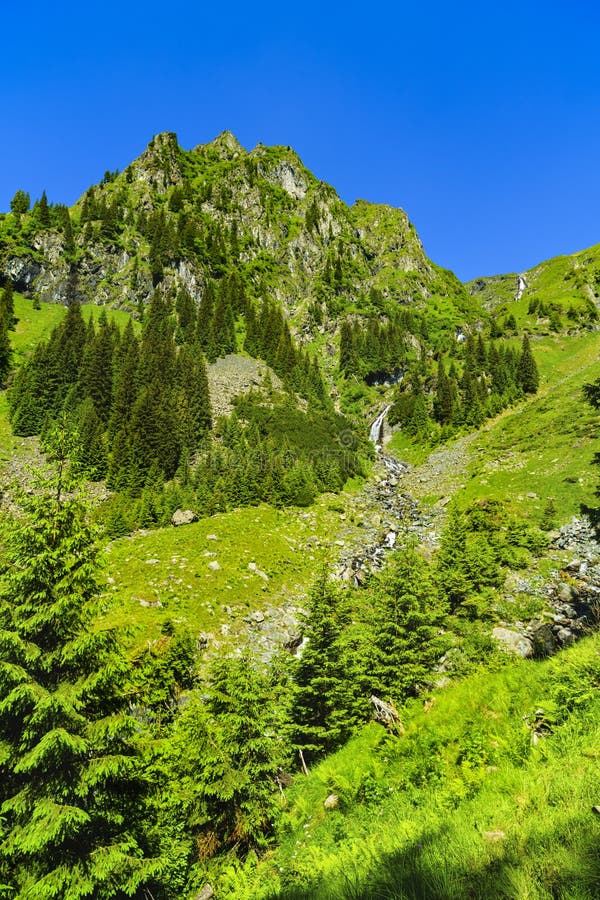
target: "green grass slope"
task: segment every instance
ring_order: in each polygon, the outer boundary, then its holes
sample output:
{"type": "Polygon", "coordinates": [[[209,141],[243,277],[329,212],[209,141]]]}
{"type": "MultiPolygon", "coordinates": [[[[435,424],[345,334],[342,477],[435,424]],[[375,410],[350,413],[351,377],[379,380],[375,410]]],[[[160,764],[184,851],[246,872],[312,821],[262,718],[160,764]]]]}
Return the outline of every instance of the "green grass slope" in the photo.
{"type": "Polygon", "coordinates": [[[411,445],[401,431],[395,435],[389,447],[416,467],[408,482],[409,490],[426,502],[433,503],[453,494],[465,502],[486,498],[500,500],[521,515],[539,521],[547,501],[553,499],[557,520],[562,523],[586,505],[596,506],[595,492],[599,474],[592,464],[596,453],[600,452],[600,417],[583,398],[582,386],[600,377],[600,332],[594,331],[570,335],[563,334],[542,336],[534,340],[532,347],[540,372],[539,392],[485,424],[479,431],[459,438],[431,452],[422,446],[411,445]]]}
{"type": "Polygon", "coordinates": [[[496,315],[513,313],[519,327],[527,326],[531,330],[542,333],[575,327],[580,324],[597,318],[597,310],[600,297],[600,243],[591,247],[573,254],[556,257],[539,264],[523,274],[527,285],[521,298],[516,302],[517,286],[517,273],[475,279],[466,285],[468,291],[496,315]]]}
{"type": "Polygon", "coordinates": [[[516,900],[591,900],[600,893],[600,817],[592,811],[600,796],[600,637],[594,636],[546,662],[512,661],[496,672],[482,672],[404,711],[405,733],[389,737],[381,725],[369,725],[343,749],[314,768],[307,778],[298,774],[286,797],[278,848],[257,864],[252,858],[239,868],[223,865],[218,880],[218,897],[326,900],[392,898],[396,900],[493,900],[500,897],[516,900]],[[323,803],[332,792],[339,798],[337,807],[329,811],[323,803]]]}

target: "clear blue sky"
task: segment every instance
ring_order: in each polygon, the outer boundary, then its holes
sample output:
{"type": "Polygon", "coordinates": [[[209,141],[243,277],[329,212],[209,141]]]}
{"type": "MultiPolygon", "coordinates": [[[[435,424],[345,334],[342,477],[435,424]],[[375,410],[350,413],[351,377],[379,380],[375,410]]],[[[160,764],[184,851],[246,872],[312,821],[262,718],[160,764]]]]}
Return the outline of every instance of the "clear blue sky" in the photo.
{"type": "Polygon", "coordinates": [[[416,225],[430,257],[465,279],[481,274],[522,270],[545,258],[600,242],[600,8],[596,2],[459,2],[283,3],[122,2],[4,4],[1,90],[0,209],[6,210],[17,187],[39,196],[45,187],[50,200],[71,203],[107,169],[124,168],[159,130],[176,131],[184,148],[208,141],[228,127],[248,149],[259,141],[292,145],[318,177],[333,184],[347,203],[359,197],[403,207],[416,225]]]}

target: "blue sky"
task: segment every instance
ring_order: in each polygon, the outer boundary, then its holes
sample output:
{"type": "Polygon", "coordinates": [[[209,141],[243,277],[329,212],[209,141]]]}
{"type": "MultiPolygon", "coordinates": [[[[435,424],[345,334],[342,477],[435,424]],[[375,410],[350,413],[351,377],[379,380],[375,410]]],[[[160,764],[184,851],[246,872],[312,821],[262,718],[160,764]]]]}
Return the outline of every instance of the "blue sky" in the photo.
{"type": "Polygon", "coordinates": [[[17,187],[38,196],[45,187],[50,200],[71,203],[107,169],[124,168],[159,130],[175,131],[185,149],[207,141],[228,127],[248,149],[259,141],[292,145],[318,177],[333,184],[347,203],[359,197],[403,207],[414,222],[430,256],[465,279],[481,274],[523,270],[548,257],[600,242],[600,68],[597,64],[600,8],[593,2],[414,3],[261,3],[107,2],[85,5],[68,0],[55,6],[47,3],[11,4],[3,12],[3,73],[0,82],[0,209],[6,210],[17,187]]]}

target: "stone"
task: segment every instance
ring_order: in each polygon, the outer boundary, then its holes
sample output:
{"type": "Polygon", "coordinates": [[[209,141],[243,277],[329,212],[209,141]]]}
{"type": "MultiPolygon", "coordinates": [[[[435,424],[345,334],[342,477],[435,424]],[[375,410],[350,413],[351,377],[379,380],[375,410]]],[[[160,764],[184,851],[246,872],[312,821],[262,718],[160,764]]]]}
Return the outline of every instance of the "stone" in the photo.
{"type": "Polygon", "coordinates": [[[336,809],[339,805],[339,796],[333,793],[328,796],[324,802],[325,809],[330,810],[336,809]]]}
{"type": "Polygon", "coordinates": [[[553,654],[556,649],[556,640],[550,623],[543,623],[532,628],[530,634],[535,656],[545,656],[553,654]]]}
{"type": "Polygon", "coordinates": [[[214,891],[209,882],[203,886],[203,888],[195,895],[194,900],[211,900],[215,897],[214,891]]]}
{"type": "Polygon", "coordinates": [[[160,599],[153,601],[146,600],[139,597],[138,601],[141,606],[147,608],[161,608],[162,606],[160,599]]]}
{"type": "Polygon", "coordinates": [[[252,572],[265,581],[270,580],[267,574],[260,570],[255,562],[250,562],[248,565],[248,570],[252,572]]]}
{"type": "Polygon", "coordinates": [[[575,642],[576,636],[570,628],[565,627],[559,629],[556,634],[558,640],[563,646],[567,646],[575,642]]]}
{"type": "Polygon", "coordinates": [[[498,626],[492,630],[492,635],[507,651],[524,658],[530,658],[533,654],[533,645],[530,639],[520,633],[507,628],[498,626]]]}
{"type": "Polygon", "coordinates": [[[197,515],[191,510],[177,509],[173,514],[171,519],[172,525],[176,527],[190,524],[197,521],[197,515]]]}
{"type": "Polygon", "coordinates": [[[208,567],[212,572],[218,571],[222,568],[221,567],[217,560],[210,560],[212,561],[208,563],[208,567]]]}
{"type": "Polygon", "coordinates": [[[493,831],[489,831],[483,832],[483,839],[494,842],[505,839],[505,832],[501,830],[495,830],[493,831]]]}
{"type": "Polygon", "coordinates": [[[283,643],[283,647],[287,650],[295,650],[301,645],[302,641],[302,635],[300,631],[296,630],[290,630],[289,634],[288,634],[283,643]]]}
{"type": "Polygon", "coordinates": [[[558,597],[560,601],[567,603],[571,600],[571,590],[570,586],[565,584],[561,584],[558,594],[558,597]]]}
{"type": "Polygon", "coordinates": [[[219,540],[218,539],[218,536],[214,534],[211,534],[206,536],[206,540],[215,541],[219,540]]]}
{"type": "Polygon", "coordinates": [[[264,622],[265,618],[264,614],[260,611],[256,611],[251,614],[251,620],[255,623],[260,624],[264,622]]]}

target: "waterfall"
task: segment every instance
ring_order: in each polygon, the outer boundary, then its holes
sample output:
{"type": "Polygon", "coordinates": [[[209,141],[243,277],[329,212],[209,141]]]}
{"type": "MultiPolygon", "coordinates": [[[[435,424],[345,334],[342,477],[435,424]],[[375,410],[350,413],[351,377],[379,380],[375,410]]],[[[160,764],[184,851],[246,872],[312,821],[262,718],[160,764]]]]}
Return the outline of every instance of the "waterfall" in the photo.
{"type": "Polygon", "coordinates": [[[377,445],[381,443],[383,428],[383,421],[388,412],[391,407],[391,404],[385,408],[373,422],[370,429],[369,437],[371,441],[377,445]]]}
{"type": "Polygon", "coordinates": [[[515,297],[516,301],[520,300],[522,296],[524,291],[527,287],[527,283],[525,279],[522,275],[518,275],[517,293],[515,297]]]}

